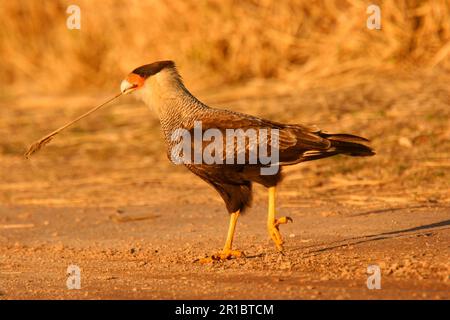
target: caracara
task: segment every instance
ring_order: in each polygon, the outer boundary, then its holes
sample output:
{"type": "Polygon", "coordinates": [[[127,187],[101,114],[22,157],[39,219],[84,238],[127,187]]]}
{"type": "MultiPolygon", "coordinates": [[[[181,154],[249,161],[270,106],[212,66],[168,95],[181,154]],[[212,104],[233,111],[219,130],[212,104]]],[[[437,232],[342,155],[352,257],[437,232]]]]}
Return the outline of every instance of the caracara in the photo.
{"type": "Polygon", "coordinates": [[[195,141],[189,141],[188,145],[192,150],[184,150],[179,154],[184,156],[182,162],[189,170],[212,186],[221,196],[230,215],[229,228],[225,245],[222,251],[201,261],[205,262],[223,260],[241,256],[241,252],[232,249],[233,237],[238,216],[250,206],[252,197],[252,183],[258,183],[267,188],[269,200],[267,226],[269,235],[281,253],[283,249],[283,240],[279,231],[279,226],[293,220],[288,217],[275,218],[275,188],[282,178],[281,167],[287,165],[324,158],[339,154],[354,156],[370,156],[376,153],[365,144],[369,141],[359,136],[347,134],[328,134],[314,127],[297,124],[284,124],[233,111],[211,108],[194,97],[184,85],[173,61],[159,61],[151,64],[141,66],[132,71],[121,84],[122,93],[135,92],[158,116],[166,143],[168,156],[173,162],[174,156],[180,149],[180,140],[186,136],[175,135],[176,132],[192,133],[195,141]],[[268,146],[266,155],[277,155],[275,164],[257,158],[250,161],[250,151],[262,151],[252,146],[265,141],[268,146]],[[224,151],[215,149],[210,154],[214,161],[195,161],[196,156],[201,156],[208,146],[208,141],[213,141],[212,136],[215,140],[224,138],[218,146],[222,146],[224,151]],[[256,137],[244,136],[244,144],[238,142],[239,136],[235,135],[231,144],[225,140],[230,130],[242,132],[251,131],[256,132],[256,137]],[[197,137],[203,138],[199,145],[200,150],[195,146],[197,137]],[[243,154],[245,162],[235,161],[243,154]],[[202,135],[209,130],[209,140],[202,135]],[[200,135],[194,131],[197,129],[201,130],[200,135]],[[231,151],[224,146],[232,146],[231,151]],[[262,169],[268,170],[265,174],[262,169]]]}

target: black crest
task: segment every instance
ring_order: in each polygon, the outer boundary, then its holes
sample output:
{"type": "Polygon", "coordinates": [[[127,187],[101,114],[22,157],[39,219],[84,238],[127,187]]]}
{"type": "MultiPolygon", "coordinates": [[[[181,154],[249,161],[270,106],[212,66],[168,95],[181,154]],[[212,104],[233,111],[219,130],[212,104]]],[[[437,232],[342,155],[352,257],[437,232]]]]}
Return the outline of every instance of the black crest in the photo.
{"type": "Polygon", "coordinates": [[[175,66],[174,62],[169,60],[165,60],[167,61],[159,61],[149,64],[141,66],[132,71],[132,73],[136,74],[142,77],[146,78],[155,74],[166,68],[171,68],[175,66]]]}

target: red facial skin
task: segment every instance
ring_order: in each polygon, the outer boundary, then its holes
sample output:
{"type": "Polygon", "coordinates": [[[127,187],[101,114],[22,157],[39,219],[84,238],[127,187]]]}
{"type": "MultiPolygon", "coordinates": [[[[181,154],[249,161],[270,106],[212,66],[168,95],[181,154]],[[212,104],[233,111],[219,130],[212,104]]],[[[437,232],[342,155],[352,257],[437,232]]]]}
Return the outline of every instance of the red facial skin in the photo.
{"type": "Polygon", "coordinates": [[[132,84],[135,89],[138,89],[144,85],[145,79],[137,74],[131,73],[126,77],[126,81],[127,81],[131,84],[132,84]]]}

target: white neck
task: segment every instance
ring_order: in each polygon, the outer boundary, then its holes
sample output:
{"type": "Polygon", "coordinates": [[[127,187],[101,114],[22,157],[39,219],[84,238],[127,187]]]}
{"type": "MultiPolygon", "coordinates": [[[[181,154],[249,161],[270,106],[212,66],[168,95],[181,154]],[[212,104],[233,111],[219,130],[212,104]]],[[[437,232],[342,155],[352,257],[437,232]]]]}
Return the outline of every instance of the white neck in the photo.
{"type": "Polygon", "coordinates": [[[152,76],[145,81],[144,87],[137,91],[140,97],[157,115],[161,119],[167,116],[183,116],[195,109],[206,107],[191,94],[185,87],[180,76],[175,68],[167,68],[152,76]]]}

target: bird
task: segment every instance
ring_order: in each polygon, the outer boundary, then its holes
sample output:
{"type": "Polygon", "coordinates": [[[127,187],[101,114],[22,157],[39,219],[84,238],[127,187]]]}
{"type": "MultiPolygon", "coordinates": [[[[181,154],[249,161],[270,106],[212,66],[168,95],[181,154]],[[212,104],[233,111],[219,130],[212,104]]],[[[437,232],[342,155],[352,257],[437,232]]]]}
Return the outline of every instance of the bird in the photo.
{"type": "MultiPolygon", "coordinates": [[[[228,130],[252,130],[256,132],[258,142],[262,141],[263,132],[275,132],[274,136],[265,139],[278,142],[271,145],[268,152],[278,154],[277,164],[267,164],[260,161],[239,163],[219,161],[213,163],[186,161],[182,163],[187,169],[213,187],[219,194],[223,200],[230,217],[225,245],[219,252],[199,260],[204,263],[222,261],[246,256],[242,251],[233,248],[233,241],[238,217],[250,207],[252,202],[252,184],[257,183],[268,189],[268,203],[267,226],[268,234],[273,241],[277,251],[284,254],[284,240],[280,233],[279,226],[294,221],[288,216],[277,217],[275,212],[276,188],[283,178],[282,170],[284,166],[325,158],[340,154],[361,157],[374,155],[375,151],[368,145],[368,139],[353,134],[331,134],[321,130],[315,126],[296,124],[285,124],[234,111],[210,107],[195,97],[186,87],[174,62],[170,60],[163,60],[140,66],[127,75],[120,85],[121,94],[134,94],[148,106],[158,117],[164,138],[169,159],[173,161],[173,149],[180,145],[179,140],[173,138],[178,129],[191,133],[200,122],[202,133],[212,129],[216,133],[224,133],[228,130]],[[278,170],[271,174],[263,174],[262,169],[277,165],[278,170]]],[[[250,138],[241,149],[235,147],[237,143],[234,139],[231,153],[238,158],[238,153],[250,154],[250,138]]],[[[214,156],[222,160],[229,154],[229,150],[216,152],[214,156]]],[[[188,143],[194,153],[195,143],[188,143]]],[[[205,147],[205,141],[201,141],[201,152],[205,147]]],[[[186,158],[192,159],[192,155],[186,158]]]]}

